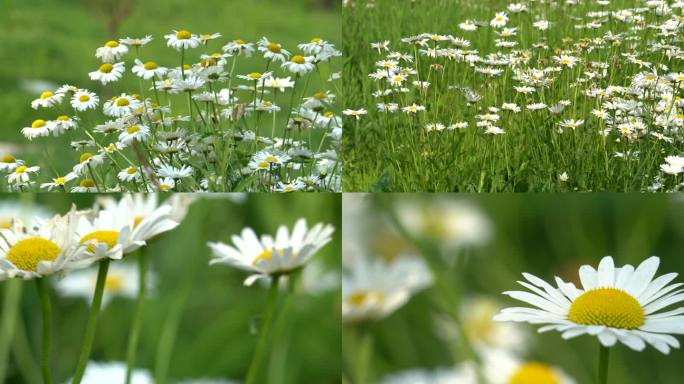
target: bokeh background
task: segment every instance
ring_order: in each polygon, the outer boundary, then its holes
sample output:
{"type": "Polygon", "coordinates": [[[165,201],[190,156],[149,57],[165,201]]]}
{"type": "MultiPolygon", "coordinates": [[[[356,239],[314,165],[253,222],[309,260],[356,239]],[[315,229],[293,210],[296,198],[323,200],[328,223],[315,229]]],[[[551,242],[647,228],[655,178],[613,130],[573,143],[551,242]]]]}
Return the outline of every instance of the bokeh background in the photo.
{"type": "MultiPolygon", "coordinates": [[[[483,244],[460,249],[446,255],[450,259],[467,259],[461,272],[462,282],[449,282],[461,289],[462,300],[476,297],[494,299],[502,307],[527,305],[500,294],[509,290],[525,290],[515,282],[522,279],[521,272],[529,272],[551,283],[555,275],[578,284],[578,267],[584,263],[596,267],[603,256],[613,255],[617,267],[626,264],[637,265],[652,254],[662,259],[657,276],[674,271],[681,274],[674,282],[683,282],[684,264],[684,198],[676,195],[596,194],[500,194],[496,195],[440,194],[345,194],[345,216],[348,212],[347,203],[350,198],[364,201],[363,214],[375,217],[369,240],[365,246],[346,229],[363,224],[344,218],[343,265],[358,255],[359,243],[364,248],[361,252],[390,259],[398,253],[399,242],[386,235],[394,228],[388,211],[399,210],[406,201],[428,207],[439,202],[465,204],[480,211],[489,223],[489,240],[483,244]]],[[[362,328],[372,334],[374,355],[369,363],[372,383],[391,373],[414,368],[434,369],[440,367],[450,367],[465,357],[457,348],[455,357],[435,320],[445,314],[434,304],[440,300],[440,290],[434,285],[412,297],[407,304],[383,320],[362,325],[352,324],[343,327],[343,358],[346,364],[353,360],[358,347],[354,342],[362,328]]],[[[536,326],[522,324],[530,342],[522,359],[542,361],[561,368],[579,383],[594,383],[598,356],[598,346],[596,338],[583,336],[565,342],[556,331],[537,335],[536,326]]],[[[619,344],[611,353],[610,382],[627,384],[648,383],[680,383],[684,351],[677,349],[666,356],[649,346],[640,353],[619,344]]],[[[410,243],[402,245],[407,249],[413,248],[416,254],[421,255],[410,243]]],[[[353,373],[344,375],[351,384],[353,373]]]]}
{"type": "MultiPolygon", "coordinates": [[[[231,198],[221,194],[197,200],[180,226],[149,245],[148,258],[151,270],[157,275],[157,284],[147,303],[138,352],[138,366],[156,373],[161,369],[168,382],[197,378],[220,378],[242,380],[251,360],[268,290],[259,284],[249,287],[242,286],[247,273],[225,265],[209,266],[210,254],[206,241],[230,241],[230,237],[249,225],[258,233],[273,233],[280,224],[292,226],[299,217],[306,217],[310,226],[319,221],[329,223],[336,227],[333,240],[312,259],[318,275],[301,278],[303,288],[295,297],[287,314],[273,324],[269,340],[270,359],[264,361],[260,383],[337,383],[341,374],[340,362],[341,336],[339,313],[339,281],[341,250],[341,198],[339,194],[283,195],[254,194],[246,195],[233,194],[231,198]],[[172,346],[168,364],[160,363],[158,352],[163,344],[172,346]],[[316,289],[310,277],[333,282],[324,289],[316,289]]],[[[40,383],[38,357],[41,333],[40,307],[35,286],[30,280],[21,284],[21,311],[11,349],[7,377],[4,383],[40,383]]],[[[89,306],[82,298],[61,298],[53,291],[53,371],[57,383],[65,382],[73,373],[81,347],[89,306]]],[[[123,361],[135,304],[135,299],[115,298],[102,310],[91,358],[95,361],[123,361]]],[[[23,202],[48,211],[63,213],[74,203],[80,208],[89,208],[96,195],[22,194],[0,196],[0,213],[23,202]]],[[[0,300],[5,296],[6,282],[0,282],[0,300]]]]}
{"type": "MultiPolygon", "coordinates": [[[[71,132],[59,137],[40,138],[30,143],[19,131],[41,116],[52,118],[55,112],[42,109],[34,112],[29,103],[44,91],[66,84],[82,87],[100,93],[100,84],[90,80],[88,74],[101,64],[95,56],[95,49],[113,38],[153,36],[154,40],[142,49],[144,60],[154,60],[165,66],[176,66],[180,64],[178,53],[166,45],[163,35],[184,27],[194,33],[222,33],[222,38],[211,42],[209,47],[217,50],[227,42],[238,38],[253,42],[265,36],[282,44],[285,49],[297,52],[296,45],[319,37],[341,46],[341,2],[329,0],[212,0],[196,1],[178,0],[0,0],[0,112],[0,156],[10,153],[32,165],[44,158],[44,153],[48,148],[53,164],[37,163],[62,171],[71,168],[79,157],[69,146],[70,141],[84,139],[83,132],[71,132]]],[[[123,80],[114,84],[114,92],[137,93],[139,88],[138,79],[129,72],[131,64],[127,64],[127,72],[123,80]]],[[[236,71],[241,74],[264,70],[265,61],[253,58],[249,60],[239,60],[236,71]]],[[[314,78],[309,89],[312,94],[322,85],[314,78]]],[[[199,49],[189,53],[193,61],[199,59],[199,49]]],[[[101,112],[91,112],[95,116],[101,116],[95,121],[104,122],[101,112]]],[[[134,56],[130,51],[125,60],[132,63],[134,56]]]]}

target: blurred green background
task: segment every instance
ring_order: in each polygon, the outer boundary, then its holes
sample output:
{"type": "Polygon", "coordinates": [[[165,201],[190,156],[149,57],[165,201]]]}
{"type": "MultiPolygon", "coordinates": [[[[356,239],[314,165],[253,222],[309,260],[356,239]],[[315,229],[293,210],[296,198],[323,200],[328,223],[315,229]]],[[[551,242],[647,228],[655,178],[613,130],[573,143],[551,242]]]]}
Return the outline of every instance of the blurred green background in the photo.
{"type": "MultiPolygon", "coordinates": [[[[154,60],[164,66],[178,66],[180,62],[178,51],[167,47],[163,35],[171,33],[173,29],[187,29],[194,33],[222,33],[222,38],[210,42],[209,48],[217,50],[230,40],[241,38],[254,43],[263,36],[280,43],[291,52],[297,51],[297,44],[310,41],[314,37],[320,37],[341,47],[340,1],[327,0],[208,0],[198,1],[176,0],[0,0],[0,112],[0,156],[10,153],[34,165],[44,157],[42,153],[48,146],[53,165],[43,162],[38,165],[55,167],[61,173],[75,164],[79,157],[68,145],[70,141],[84,139],[83,132],[71,132],[59,137],[39,138],[30,143],[19,131],[38,118],[57,118],[56,110],[31,110],[30,103],[43,91],[66,83],[101,93],[99,83],[90,80],[88,74],[101,64],[95,56],[95,49],[112,38],[153,36],[154,40],[140,51],[144,60],[154,60]]],[[[131,64],[128,64],[125,79],[113,84],[114,93],[138,93],[139,85],[137,77],[130,73],[131,64]]],[[[236,72],[240,74],[263,70],[265,63],[262,59],[243,59],[238,61],[236,72]]],[[[85,114],[93,121],[104,122],[100,108],[85,114]]],[[[200,49],[189,52],[189,59],[199,60],[200,49]]],[[[315,78],[308,90],[314,94],[320,86],[315,78]]],[[[133,49],[125,58],[128,63],[132,63],[134,56],[133,49]]]]}
{"type": "MultiPolygon", "coordinates": [[[[583,263],[596,267],[603,256],[612,255],[617,266],[628,264],[637,265],[651,255],[660,256],[661,262],[657,276],[671,272],[681,273],[673,283],[684,282],[684,198],[676,195],[612,194],[512,194],[485,195],[423,194],[372,194],[369,199],[379,211],[402,199],[417,199],[429,204],[439,198],[456,201],[465,200],[480,208],[492,224],[492,236],[488,245],[471,249],[462,284],[465,298],[481,295],[497,300],[503,307],[527,305],[502,295],[503,290],[526,290],[515,282],[522,279],[521,272],[529,272],[553,284],[554,275],[579,284],[578,269],[583,263]]],[[[434,327],[434,315],[439,313],[434,304],[438,289],[433,287],[419,293],[390,317],[369,326],[374,338],[374,356],[370,366],[376,380],[389,373],[417,367],[430,368],[450,366],[454,363],[449,349],[434,327]]],[[[530,336],[529,352],[523,357],[561,367],[579,383],[594,383],[598,349],[596,337],[582,336],[565,342],[557,332],[536,334],[537,325],[521,324],[530,336]]],[[[666,356],[649,346],[643,352],[636,352],[618,343],[611,354],[610,383],[634,384],[650,382],[672,384],[681,382],[681,363],[684,358],[684,351],[675,348],[666,356]]],[[[355,330],[344,328],[343,335],[355,330]]],[[[684,339],[676,335],[681,344],[684,339]]]]}
{"type": "MultiPolygon", "coordinates": [[[[291,227],[299,217],[305,217],[310,225],[319,222],[332,223],[336,229],[332,242],[325,246],[313,259],[326,272],[339,276],[341,258],[340,227],[341,197],[335,194],[291,195],[253,194],[239,204],[221,194],[199,200],[192,205],[188,215],[178,228],[164,235],[149,246],[148,260],[159,281],[145,309],[145,319],[138,352],[138,367],[155,370],[158,347],[165,342],[174,341],[168,369],[169,383],[182,379],[217,377],[242,380],[250,362],[256,342],[256,333],[266,300],[267,289],[258,284],[251,287],[242,286],[247,273],[225,265],[209,266],[210,253],[206,241],[230,241],[230,236],[248,225],[258,233],[273,233],[281,223],[291,227]],[[182,309],[177,325],[171,324],[175,309],[182,309]],[[174,337],[162,342],[164,332],[174,337]]],[[[275,322],[269,340],[270,360],[265,360],[258,383],[338,383],[341,374],[340,359],[341,342],[339,288],[338,283],[334,288],[317,294],[297,293],[288,315],[275,322]]],[[[61,383],[71,376],[81,347],[89,306],[84,299],[60,299],[53,290],[53,366],[56,382],[61,383]]],[[[17,337],[9,365],[8,383],[32,383],[33,378],[22,374],[32,370],[34,376],[40,373],[37,365],[41,332],[41,316],[36,288],[30,280],[22,283],[20,330],[24,329],[28,339],[23,347],[17,337]],[[16,346],[29,349],[33,360],[17,361],[16,346]]],[[[135,302],[117,297],[101,313],[91,359],[97,361],[123,361],[135,302]]],[[[35,204],[60,213],[66,212],[73,202],[80,208],[90,207],[95,195],[37,194],[35,204]]],[[[1,195],[0,205],[17,200],[18,195],[1,195]]],[[[0,299],[4,293],[7,282],[0,282],[0,299]]]]}

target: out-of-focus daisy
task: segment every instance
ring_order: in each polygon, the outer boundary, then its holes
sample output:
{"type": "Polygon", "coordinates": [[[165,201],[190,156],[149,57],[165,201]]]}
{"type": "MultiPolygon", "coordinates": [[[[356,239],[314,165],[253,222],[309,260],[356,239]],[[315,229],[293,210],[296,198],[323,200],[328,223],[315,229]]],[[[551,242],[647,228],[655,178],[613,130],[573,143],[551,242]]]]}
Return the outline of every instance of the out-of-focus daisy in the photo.
{"type": "Polygon", "coordinates": [[[334,231],[334,227],[328,224],[318,223],[308,229],[306,220],[302,218],[295,223],[291,234],[286,226],[282,225],[278,228],[275,238],[269,235],[262,235],[260,239],[251,228],[244,228],[240,235],[232,235],[233,245],[217,242],[209,242],[208,245],[212,251],[213,257],[209,264],[226,264],[254,273],[245,279],[245,285],[250,285],[258,279],[285,274],[300,268],[310,260],[318,250],[331,241],[331,236],[334,231]]]}
{"type": "Polygon", "coordinates": [[[104,46],[97,48],[95,56],[100,59],[101,59],[103,63],[112,63],[116,62],[122,58],[128,51],[128,47],[118,41],[111,40],[105,43],[104,46]]]}
{"type": "Polygon", "coordinates": [[[300,76],[312,71],[315,69],[315,65],[312,62],[314,57],[308,56],[294,55],[291,60],[282,63],[282,67],[291,72],[300,76]]]}
{"type": "Polygon", "coordinates": [[[384,377],[379,384],[475,384],[475,381],[469,381],[470,376],[457,366],[453,368],[421,369],[417,368],[390,374],[384,377]]]}
{"type": "Polygon", "coordinates": [[[53,216],[51,212],[45,207],[34,203],[28,204],[18,200],[4,200],[0,202],[0,228],[11,229],[15,221],[19,221],[29,228],[33,228],[44,220],[46,220],[53,216]]]}
{"type": "Polygon", "coordinates": [[[187,165],[183,165],[180,167],[176,167],[169,165],[164,164],[157,168],[157,174],[161,177],[168,177],[174,179],[180,179],[189,177],[193,175],[194,170],[191,166],[187,165]]]}
{"type": "Polygon", "coordinates": [[[147,140],[151,133],[149,127],[142,125],[131,125],[119,134],[119,141],[123,144],[128,145],[135,141],[143,142],[147,140]]]}
{"type": "Polygon", "coordinates": [[[680,314],[684,312],[684,307],[658,313],[663,309],[684,300],[684,294],[678,289],[682,284],[669,284],[678,274],[670,273],[654,278],[660,262],[659,258],[654,256],[645,260],[636,268],[630,265],[615,267],[612,257],[606,256],[600,262],[597,270],[588,265],[580,266],[579,274],[583,289],[579,289],[573,284],[556,277],[557,288],[530,274],[523,274],[526,280],[518,282],[533,292],[517,291],[504,292],[508,296],[532,305],[538,308],[515,307],[502,310],[494,320],[525,322],[533,324],[545,324],[539,332],[555,330],[561,332],[564,340],[586,334],[596,336],[601,344],[606,347],[613,346],[619,341],[632,349],[642,351],[648,343],[666,355],[673,348],[679,348],[679,341],[669,334],[681,334],[684,326],[684,320],[680,314]]]}
{"type": "Polygon", "coordinates": [[[227,53],[234,54],[243,54],[247,57],[251,57],[255,50],[253,44],[240,39],[236,39],[228,43],[222,47],[222,50],[227,53]]]}
{"type": "Polygon", "coordinates": [[[32,101],[30,106],[34,109],[38,109],[40,107],[51,107],[55,105],[60,104],[64,96],[64,93],[54,93],[50,91],[46,91],[41,94],[39,98],[32,101]]]}
{"type": "Polygon", "coordinates": [[[24,184],[28,182],[30,178],[30,174],[36,173],[40,170],[40,166],[32,166],[20,165],[11,173],[7,177],[8,183],[13,184],[24,184]]]}
{"type": "Polygon", "coordinates": [[[148,61],[144,63],[138,59],[135,59],[135,64],[132,68],[132,72],[142,79],[148,80],[154,77],[162,77],[167,73],[168,69],[164,67],[160,67],[156,62],[152,61],[148,61]]]}
{"type": "Polygon", "coordinates": [[[172,34],[168,34],[164,36],[167,41],[167,46],[172,47],[179,51],[183,49],[197,48],[200,44],[200,40],[197,36],[186,30],[175,31],[175,29],[172,34]]]}
{"type": "Polygon", "coordinates": [[[70,103],[73,108],[78,111],[84,111],[89,109],[93,109],[97,107],[99,101],[99,97],[95,93],[85,90],[80,90],[72,96],[70,103]]]}
{"type": "Polygon", "coordinates": [[[142,176],[141,175],[140,171],[137,167],[131,166],[130,166],[118,172],[117,176],[119,180],[129,182],[133,181],[137,182],[141,181],[142,176]]]}
{"type": "Polygon", "coordinates": [[[48,123],[50,131],[54,136],[58,136],[78,126],[77,120],[69,116],[65,115],[59,115],[56,119],[49,122],[48,123]]]}
{"type": "MultiPolygon", "coordinates": [[[[480,352],[482,359],[482,371],[488,383],[493,384],[573,384],[576,382],[560,368],[539,361],[524,361],[507,351],[494,349],[489,349],[480,352]]],[[[463,381],[463,383],[477,383],[475,372],[472,364],[463,364],[464,374],[469,375],[469,380],[463,381]]]]}
{"type": "MultiPolygon", "coordinates": [[[[124,262],[111,264],[104,285],[104,291],[102,299],[102,308],[112,299],[119,297],[131,299],[137,297],[139,289],[139,276],[137,264],[133,264],[124,262]]],[[[98,269],[90,267],[85,269],[71,272],[63,278],[55,281],[54,285],[60,296],[82,298],[91,304],[97,279],[98,269]]],[[[153,289],[155,277],[151,271],[148,271],[148,275],[146,280],[147,290],[153,289]]]]}
{"type": "Polygon", "coordinates": [[[99,81],[104,85],[109,84],[107,83],[118,81],[122,77],[125,70],[125,66],[123,62],[113,64],[107,63],[102,64],[97,70],[89,73],[90,80],[99,81]]]}
{"type": "Polygon", "coordinates": [[[76,226],[79,219],[79,214],[74,210],[63,216],[58,215],[49,220],[44,221],[35,227],[26,227],[21,221],[16,220],[10,229],[0,229],[0,281],[12,278],[32,279],[56,273],[71,267],[73,262],[84,256],[84,248],[75,240],[76,226]]]}
{"type": "Polygon", "coordinates": [[[142,38],[130,38],[130,37],[119,39],[119,42],[126,45],[136,47],[140,47],[145,45],[152,41],[154,39],[149,35],[146,36],[142,38]]]}
{"type": "MultiPolygon", "coordinates": [[[[90,361],[87,366],[80,384],[120,384],[126,381],[127,364],[120,362],[98,362],[90,361]]],[[[131,376],[131,384],[154,384],[154,380],[150,372],[143,369],[134,369],[131,376]]]]}
{"type": "Polygon", "coordinates": [[[413,294],[431,285],[432,281],[432,276],[423,260],[412,256],[401,256],[390,262],[377,258],[370,258],[360,257],[355,259],[348,270],[343,274],[342,285],[342,314],[344,322],[372,321],[384,318],[406,303],[413,294]]]}
{"type": "Polygon", "coordinates": [[[47,188],[49,192],[56,188],[64,188],[67,183],[72,180],[78,177],[75,173],[71,172],[66,175],[58,177],[53,179],[52,182],[46,183],[42,183],[40,187],[43,188],[47,188]]]}
{"type": "Polygon", "coordinates": [[[358,120],[362,116],[367,114],[368,113],[366,109],[361,108],[357,110],[347,109],[344,110],[343,113],[346,116],[352,116],[356,118],[358,120]]]}
{"type": "Polygon", "coordinates": [[[24,161],[17,158],[10,154],[5,154],[0,160],[0,171],[10,172],[14,170],[18,167],[24,164],[24,161]]]}

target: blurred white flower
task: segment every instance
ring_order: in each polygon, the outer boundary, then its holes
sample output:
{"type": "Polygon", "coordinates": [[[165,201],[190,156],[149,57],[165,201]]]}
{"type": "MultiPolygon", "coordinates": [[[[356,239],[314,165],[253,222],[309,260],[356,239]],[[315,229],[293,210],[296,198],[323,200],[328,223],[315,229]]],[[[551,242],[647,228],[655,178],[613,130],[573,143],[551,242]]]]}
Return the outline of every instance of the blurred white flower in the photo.
{"type": "Polygon", "coordinates": [[[36,204],[30,204],[24,203],[20,200],[11,199],[13,200],[4,200],[0,201],[0,228],[10,228],[13,221],[18,220],[22,222],[29,228],[34,227],[39,219],[49,219],[53,214],[46,207],[36,204]]]}
{"type": "Polygon", "coordinates": [[[379,320],[389,315],[407,302],[414,293],[427,287],[432,284],[432,276],[425,262],[421,258],[410,256],[401,256],[389,262],[379,258],[356,258],[347,272],[343,273],[342,284],[342,314],[344,322],[353,322],[369,320],[379,320]]]}
{"type": "MultiPolygon", "coordinates": [[[[121,362],[98,362],[90,361],[86,368],[81,384],[120,384],[125,382],[126,368],[126,364],[121,362]]],[[[131,384],[154,384],[153,378],[149,371],[144,369],[136,369],[132,371],[131,384]]],[[[71,383],[71,380],[64,383],[71,383]]]]}
{"type": "Polygon", "coordinates": [[[391,374],[384,377],[380,383],[383,384],[464,384],[469,382],[464,380],[468,375],[458,368],[442,368],[430,370],[426,369],[417,368],[391,374]]]}

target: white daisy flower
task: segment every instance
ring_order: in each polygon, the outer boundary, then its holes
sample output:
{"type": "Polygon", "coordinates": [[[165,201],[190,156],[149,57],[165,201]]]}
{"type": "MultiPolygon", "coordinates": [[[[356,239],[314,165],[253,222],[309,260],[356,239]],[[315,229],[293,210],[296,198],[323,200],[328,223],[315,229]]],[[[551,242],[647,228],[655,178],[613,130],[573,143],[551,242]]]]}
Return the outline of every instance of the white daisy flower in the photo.
{"type": "MultiPolygon", "coordinates": [[[[80,384],[120,384],[126,381],[126,375],[127,367],[126,363],[120,362],[99,362],[89,361],[80,384]]],[[[152,375],[148,370],[142,369],[134,369],[131,376],[131,384],[153,384],[154,380],[152,375]]]]}
{"type": "Polygon", "coordinates": [[[37,137],[44,137],[50,135],[50,128],[49,123],[42,119],[38,119],[34,120],[30,127],[26,127],[22,128],[21,132],[27,139],[31,140],[37,137]]]}
{"type": "Polygon", "coordinates": [[[308,56],[294,55],[291,60],[282,63],[281,67],[295,74],[303,75],[314,70],[316,66],[312,63],[314,58],[312,56],[308,56]]]}
{"type": "Polygon", "coordinates": [[[8,183],[11,184],[23,185],[29,182],[31,173],[36,173],[40,170],[40,166],[33,166],[29,167],[25,165],[20,165],[11,173],[7,177],[8,183]]]}
{"type": "Polygon", "coordinates": [[[577,289],[573,283],[566,282],[556,277],[557,288],[530,274],[523,274],[526,280],[518,282],[533,292],[511,291],[504,294],[532,305],[538,308],[517,307],[504,309],[494,320],[525,322],[533,324],[546,324],[538,331],[543,332],[554,330],[561,332],[563,338],[567,339],[586,334],[596,336],[604,347],[614,346],[618,341],[635,350],[642,351],[648,343],[666,355],[672,348],[679,348],[679,341],[669,334],[684,334],[684,307],[664,312],[658,311],[684,300],[684,290],[677,290],[682,284],[669,284],[678,274],[670,273],[654,278],[660,262],[659,258],[654,256],[645,260],[636,268],[630,265],[615,267],[612,257],[606,256],[601,261],[597,270],[588,265],[583,265],[578,271],[583,289],[577,289]]]}
{"type": "Polygon", "coordinates": [[[112,99],[105,102],[103,108],[105,114],[109,116],[116,117],[120,117],[133,114],[134,112],[142,107],[142,102],[136,98],[128,95],[124,93],[112,99]]]}
{"type": "Polygon", "coordinates": [[[92,153],[86,152],[81,154],[79,158],[79,164],[76,164],[72,169],[73,172],[78,175],[82,175],[88,172],[89,168],[93,169],[99,165],[103,164],[104,160],[104,155],[100,154],[93,155],[92,153]]]}
{"type": "Polygon", "coordinates": [[[100,59],[101,59],[103,63],[114,63],[121,59],[128,51],[128,47],[118,41],[111,40],[105,43],[104,46],[97,48],[95,56],[100,59]]]}
{"type": "Polygon", "coordinates": [[[186,30],[182,30],[178,31],[174,30],[172,34],[168,34],[164,36],[167,41],[167,46],[172,47],[179,51],[183,49],[195,48],[200,45],[200,39],[195,35],[186,30]]]}
{"type": "Polygon", "coordinates": [[[142,38],[130,38],[130,37],[119,39],[119,42],[126,45],[131,46],[135,46],[140,47],[145,45],[152,41],[153,39],[151,35],[148,35],[142,38]]]}
{"type": "Polygon", "coordinates": [[[138,168],[136,167],[130,166],[120,171],[117,175],[118,179],[122,181],[131,182],[131,181],[138,182],[142,180],[141,174],[138,168]]]}
{"type": "Polygon", "coordinates": [[[269,235],[262,235],[260,239],[251,228],[244,228],[240,235],[232,235],[233,245],[217,242],[209,242],[208,245],[212,251],[213,257],[209,264],[226,264],[254,273],[245,280],[245,285],[250,286],[258,279],[285,274],[302,267],[311,259],[318,250],[332,240],[331,236],[334,231],[334,227],[328,224],[318,223],[309,229],[305,219],[301,218],[295,223],[291,235],[286,226],[282,225],[278,228],[275,238],[269,235]]]}
{"type": "Polygon", "coordinates": [[[78,121],[69,116],[65,115],[57,116],[57,119],[48,122],[49,129],[53,136],[58,136],[78,126],[78,121]]]}
{"type": "Polygon", "coordinates": [[[84,111],[96,108],[99,102],[99,97],[95,93],[85,90],[80,90],[74,94],[71,99],[71,105],[75,110],[80,111],[84,111]]]}
{"type": "Polygon", "coordinates": [[[342,311],[343,321],[348,322],[368,321],[379,320],[389,315],[405,304],[413,294],[427,287],[432,284],[432,276],[425,262],[421,258],[410,256],[401,256],[390,262],[377,258],[358,257],[354,259],[349,270],[343,275],[342,284],[342,311]]]}
{"type": "Polygon", "coordinates": [[[248,43],[241,39],[237,39],[228,43],[222,47],[223,51],[230,54],[243,54],[247,57],[251,57],[255,51],[253,43],[248,43]]]}
{"type": "Polygon", "coordinates": [[[258,43],[258,50],[263,53],[265,59],[273,61],[278,62],[284,63],[290,56],[290,52],[282,48],[281,44],[269,41],[265,36],[258,43]]]}
{"type": "Polygon", "coordinates": [[[99,81],[104,85],[109,84],[107,83],[118,81],[122,77],[125,70],[125,66],[123,62],[113,64],[107,63],[102,64],[97,70],[89,73],[90,80],[99,81]]]}
{"type": "Polygon", "coordinates": [[[134,142],[134,141],[145,142],[151,133],[150,128],[144,125],[132,125],[120,133],[119,137],[119,141],[124,145],[128,145],[134,142]]]}
{"type": "Polygon", "coordinates": [[[174,179],[178,179],[185,178],[192,176],[194,172],[194,170],[191,166],[183,165],[179,168],[171,165],[163,164],[157,168],[157,174],[161,177],[166,177],[174,179]]]}
{"type": "Polygon", "coordinates": [[[39,98],[32,101],[30,106],[34,109],[38,109],[40,107],[48,108],[61,103],[65,93],[59,93],[61,92],[54,93],[50,91],[46,91],[41,94],[39,98]]]}
{"type": "Polygon", "coordinates": [[[56,273],[72,267],[71,263],[78,260],[84,256],[85,249],[78,242],[74,241],[76,226],[80,216],[73,208],[67,215],[62,216],[58,215],[49,220],[45,221],[34,227],[27,227],[19,220],[15,220],[11,229],[0,229],[0,281],[11,278],[32,279],[56,273]]]}
{"type": "Polygon", "coordinates": [[[67,175],[54,178],[52,182],[46,183],[42,183],[40,186],[41,189],[47,188],[49,192],[56,188],[64,188],[65,184],[74,179],[78,177],[78,175],[70,171],[67,175]]]}
{"type": "Polygon", "coordinates": [[[24,160],[16,159],[12,154],[5,154],[0,160],[0,171],[8,172],[12,172],[18,167],[24,164],[24,160]]]}
{"type": "Polygon", "coordinates": [[[148,61],[144,63],[138,59],[135,59],[135,63],[132,68],[132,72],[137,76],[146,80],[148,80],[154,77],[162,77],[167,73],[168,69],[164,67],[160,67],[156,62],[152,61],[148,61]]]}

